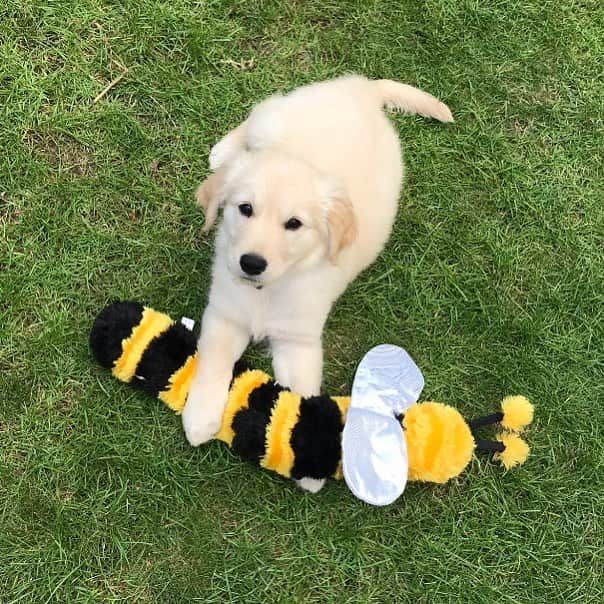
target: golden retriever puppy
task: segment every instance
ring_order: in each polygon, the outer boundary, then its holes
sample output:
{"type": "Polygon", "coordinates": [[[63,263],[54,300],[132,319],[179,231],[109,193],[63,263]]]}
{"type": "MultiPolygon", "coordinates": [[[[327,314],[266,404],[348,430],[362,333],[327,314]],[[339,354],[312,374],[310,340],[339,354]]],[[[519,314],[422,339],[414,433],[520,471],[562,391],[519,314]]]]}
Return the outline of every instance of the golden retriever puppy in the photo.
{"type": "MultiPolygon", "coordinates": [[[[444,122],[454,121],[448,107],[428,94],[413,87],[387,80],[373,81],[356,75],[305,86],[283,96],[274,96],[257,105],[243,123],[224,137],[210,152],[210,167],[213,172],[198,188],[196,195],[206,214],[205,229],[210,229],[221,207],[224,215],[217,233],[209,301],[203,315],[199,347],[200,362],[183,414],[183,427],[192,446],[208,441],[218,431],[234,364],[251,340],[269,339],[276,381],[305,396],[319,394],[322,374],[322,328],[333,304],[357,274],[374,261],[388,239],[396,213],[403,175],[400,145],[394,128],[384,114],[383,107],[429,116],[444,122]]],[[[316,492],[323,484],[310,477],[298,481],[303,488],[316,492]]]]}

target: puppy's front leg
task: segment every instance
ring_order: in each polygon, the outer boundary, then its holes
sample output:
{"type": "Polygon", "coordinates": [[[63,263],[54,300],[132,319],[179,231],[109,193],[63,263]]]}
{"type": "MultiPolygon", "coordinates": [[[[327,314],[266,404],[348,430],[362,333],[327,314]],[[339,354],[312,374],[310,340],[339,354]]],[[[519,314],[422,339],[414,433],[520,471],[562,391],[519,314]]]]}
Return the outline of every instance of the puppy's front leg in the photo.
{"type": "Polygon", "coordinates": [[[320,394],[322,371],[323,356],[321,340],[317,338],[316,340],[302,342],[283,340],[275,340],[271,344],[273,359],[273,367],[275,378],[280,384],[305,397],[312,396],[320,394]]]}
{"type": "Polygon", "coordinates": [[[249,340],[249,333],[243,328],[217,314],[212,308],[208,307],[204,313],[198,348],[199,365],[192,381],[187,401],[182,416],[183,425],[186,436],[191,445],[197,446],[209,440],[218,432],[226,403],[234,364],[239,358],[245,349],[249,340]]]}
{"type": "MultiPolygon", "coordinates": [[[[301,343],[297,342],[277,341],[272,343],[273,365],[276,380],[283,386],[289,387],[292,391],[307,397],[320,394],[323,356],[321,340],[317,337],[316,341],[301,343]]],[[[315,479],[308,476],[296,481],[299,487],[308,492],[316,493],[325,485],[325,479],[315,479]]]]}

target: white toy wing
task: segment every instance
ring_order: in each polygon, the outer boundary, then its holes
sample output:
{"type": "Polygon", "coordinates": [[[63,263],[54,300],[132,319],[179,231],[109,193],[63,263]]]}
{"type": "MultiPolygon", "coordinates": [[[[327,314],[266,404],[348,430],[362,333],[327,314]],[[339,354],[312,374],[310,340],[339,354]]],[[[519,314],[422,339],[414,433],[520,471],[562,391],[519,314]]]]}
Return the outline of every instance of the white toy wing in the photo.
{"type": "Polygon", "coordinates": [[[409,355],[402,348],[391,345],[379,345],[368,352],[362,360],[355,375],[350,403],[342,436],[342,458],[344,479],[355,496],[371,505],[385,505],[391,503],[401,495],[406,485],[408,464],[405,438],[400,422],[396,417],[417,401],[424,385],[424,379],[419,369],[409,355]]]}

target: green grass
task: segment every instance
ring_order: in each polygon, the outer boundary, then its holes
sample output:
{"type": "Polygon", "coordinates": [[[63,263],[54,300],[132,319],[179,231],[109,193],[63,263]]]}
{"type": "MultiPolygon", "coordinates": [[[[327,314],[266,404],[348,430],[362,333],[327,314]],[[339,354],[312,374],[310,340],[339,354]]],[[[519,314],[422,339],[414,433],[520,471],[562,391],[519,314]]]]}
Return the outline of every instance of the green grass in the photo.
{"type": "Polygon", "coordinates": [[[604,8],[599,0],[565,1],[392,0],[356,2],[185,1],[5,0],[0,7],[0,602],[426,602],[594,602],[604,600],[604,433],[604,150],[604,8]],[[206,173],[208,148],[258,101],[273,92],[351,71],[421,85],[449,104],[457,120],[451,127],[408,116],[393,117],[405,147],[408,176],[393,236],[377,263],[359,278],[335,308],[326,328],[325,388],[333,393],[347,392],[357,360],[373,345],[386,341],[406,346],[426,375],[425,397],[453,403],[469,416],[493,409],[502,394],[520,392],[532,398],[538,411],[529,438],[533,451],[525,467],[506,473],[481,457],[458,479],[444,486],[410,484],[403,498],[388,508],[373,509],[354,499],[343,484],[331,483],[316,496],[305,495],[288,482],[243,464],[219,444],[190,449],[175,416],[96,367],[87,350],[87,331],[96,312],[111,298],[135,298],[176,315],[200,316],[208,286],[212,241],[201,234],[202,217],[192,201],[192,190],[206,173]],[[122,69],[129,73],[96,104],[91,101],[122,69]]]}

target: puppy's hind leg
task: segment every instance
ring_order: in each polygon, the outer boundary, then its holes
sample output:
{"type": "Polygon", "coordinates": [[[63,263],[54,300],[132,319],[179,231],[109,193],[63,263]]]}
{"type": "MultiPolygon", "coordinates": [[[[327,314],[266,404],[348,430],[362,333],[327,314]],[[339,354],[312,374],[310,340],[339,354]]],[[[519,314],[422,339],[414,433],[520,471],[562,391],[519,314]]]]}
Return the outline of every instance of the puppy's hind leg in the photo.
{"type": "Polygon", "coordinates": [[[247,119],[226,135],[211,149],[209,157],[209,167],[213,171],[233,159],[240,153],[247,151],[256,151],[272,147],[281,138],[285,118],[281,110],[283,106],[283,96],[275,95],[265,100],[255,107],[247,119]]]}
{"type": "Polygon", "coordinates": [[[245,150],[246,146],[247,122],[243,123],[228,133],[217,143],[212,148],[209,155],[209,166],[212,171],[217,170],[221,166],[234,158],[239,153],[245,150]]]}

